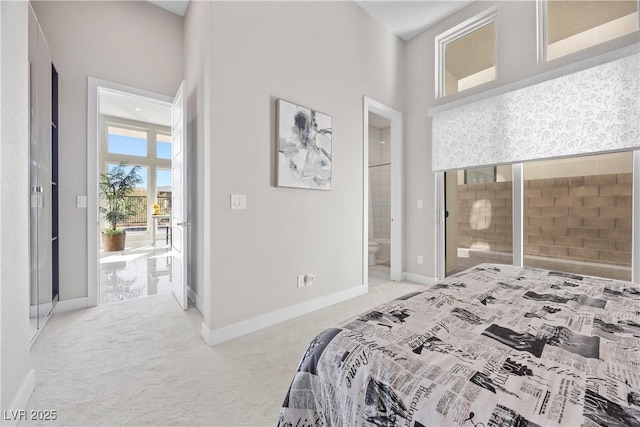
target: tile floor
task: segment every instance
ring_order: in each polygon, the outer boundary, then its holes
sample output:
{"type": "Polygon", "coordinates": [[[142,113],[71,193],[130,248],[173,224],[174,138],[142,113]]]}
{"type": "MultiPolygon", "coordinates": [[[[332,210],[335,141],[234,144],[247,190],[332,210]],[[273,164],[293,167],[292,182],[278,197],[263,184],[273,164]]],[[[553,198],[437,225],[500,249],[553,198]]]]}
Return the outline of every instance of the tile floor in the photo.
{"type": "MultiPolygon", "coordinates": [[[[129,248],[119,252],[100,252],[100,304],[129,300],[146,296],[163,294],[171,292],[170,281],[170,266],[171,258],[169,245],[152,246],[148,245],[137,248],[129,248]]],[[[374,266],[369,266],[369,287],[371,288],[390,281],[390,267],[388,262],[374,266]]]]}
{"type": "Polygon", "coordinates": [[[370,289],[376,286],[386,282],[390,282],[390,269],[389,265],[384,265],[381,264],[373,266],[369,266],[369,287],[370,289]]]}
{"type": "Polygon", "coordinates": [[[128,248],[123,251],[115,252],[100,252],[100,304],[128,300],[146,296],[171,293],[170,280],[170,265],[171,261],[170,246],[165,244],[154,246],[149,245],[136,248],[128,248]]]}

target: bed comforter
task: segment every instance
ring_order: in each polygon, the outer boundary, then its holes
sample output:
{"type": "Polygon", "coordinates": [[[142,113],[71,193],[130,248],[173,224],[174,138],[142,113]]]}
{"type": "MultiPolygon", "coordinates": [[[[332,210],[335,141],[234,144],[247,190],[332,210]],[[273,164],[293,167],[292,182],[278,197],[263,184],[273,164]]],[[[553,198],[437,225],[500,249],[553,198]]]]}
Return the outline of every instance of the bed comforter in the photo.
{"type": "Polygon", "coordinates": [[[462,426],[477,427],[500,426],[640,426],[640,286],[631,283],[530,268],[484,264],[448,278],[432,286],[381,305],[320,334],[311,342],[302,358],[280,412],[278,426],[462,426]]]}

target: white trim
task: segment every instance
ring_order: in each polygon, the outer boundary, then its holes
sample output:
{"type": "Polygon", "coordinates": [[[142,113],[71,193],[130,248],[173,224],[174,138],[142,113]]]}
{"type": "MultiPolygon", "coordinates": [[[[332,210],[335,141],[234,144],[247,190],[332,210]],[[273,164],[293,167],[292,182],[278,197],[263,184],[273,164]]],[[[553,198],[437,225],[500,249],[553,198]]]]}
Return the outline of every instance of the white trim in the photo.
{"type": "Polygon", "coordinates": [[[91,77],[88,77],[87,98],[87,303],[89,307],[98,305],[99,270],[98,265],[99,243],[98,238],[100,223],[98,212],[98,173],[99,167],[98,163],[99,131],[98,127],[99,121],[99,102],[98,91],[102,89],[147,99],[156,102],[171,105],[172,97],[167,96],[128,86],[91,77]]]}
{"type": "Polygon", "coordinates": [[[363,227],[362,231],[363,239],[365,242],[362,247],[362,283],[368,288],[368,255],[369,211],[369,199],[370,195],[369,186],[369,175],[368,171],[369,167],[369,116],[368,111],[367,98],[364,96],[363,105],[363,212],[363,227]]]}
{"type": "Polygon", "coordinates": [[[548,26],[547,28],[547,8],[548,10],[547,0],[537,0],[536,5],[537,33],[537,63],[540,64],[546,62],[547,54],[548,26]]]}
{"type": "MultiPolygon", "coordinates": [[[[435,44],[435,82],[436,86],[435,89],[436,99],[441,98],[445,96],[445,48],[447,44],[457,39],[467,35],[480,28],[493,22],[496,26],[496,35],[497,33],[497,7],[494,6],[468,19],[439,35],[434,38],[435,44]]],[[[494,41],[496,53],[497,51],[497,35],[494,41]]],[[[494,68],[496,65],[496,58],[494,58],[494,68]]]]}
{"type": "Polygon", "coordinates": [[[445,100],[427,111],[427,116],[432,117],[437,114],[458,107],[521,89],[591,68],[629,56],[640,52],[640,46],[637,42],[627,46],[576,62],[533,75],[529,77],[459,99],[447,102],[445,100]]]}
{"type": "Polygon", "coordinates": [[[523,225],[524,221],[523,217],[524,205],[524,189],[523,185],[524,181],[523,167],[523,163],[514,163],[512,166],[512,214],[513,230],[512,240],[513,266],[524,266],[524,236],[523,225]]]}
{"type": "Polygon", "coordinates": [[[367,293],[367,286],[359,285],[348,289],[325,296],[267,313],[241,321],[237,323],[210,330],[203,321],[201,331],[203,340],[209,345],[215,345],[274,325],[318,310],[350,299],[367,293]]]}
{"type": "Polygon", "coordinates": [[[435,234],[436,238],[434,242],[435,244],[435,266],[436,280],[443,279],[446,275],[446,261],[445,257],[446,239],[446,231],[445,212],[446,208],[445,203],[445,172],[436,172],[434,175],[434,180],[435,190],[434,188],[435,201],[434,205],[435,209],[434,215],[435,219],[435,234]]]}
{"type": "Polygon", "coordinates": [[[35,373],[34,369],[30,369],[15,397],[8,409],[4,410],[4,411],[1,423],[2,427],[17,426],[19,421],[24,420],[24,415],[22,420],[18,415],[23,414],[30,398],[35,388],[35,373]],[[16,414],[15,419],[6,419],[6,414],[16,414]]]}
{"type": "Polygon", "coordinates": [[[66,300],[62,300],[57,303],[53,310],[53,313],[59,313],[81,309],[89,307],[88,297],[82,297],[78,298],[66,300]]]}
{"type": "Polygon", "coordinates": [[[188,291],[188,297],[191,302],[195,304],[196,308],[200,311],[201,314],[204,314],[204,301],[200,298],[198,294],[196,294],[189,286],[188,291]]]}
{"type": "Polygon", "coordinates": [[[635,283],[640,283],[640,199],[640,150],[633,150],[633,169],[632,178],[633,182],[632,187],[632,281],[635,283]]]}
{"type": "Polygon", "coordinates": [[[405,276],[403,280],[415,282],[427,286],[435,284],[437,281],[435,277],[431,277],[417,274],[413,273],[406,272],[402,274],[405,276]]]}
{"type": "Polygon", "coordinates": [[[362,262],[363,266],[363,278],[367,281],[368,271],[368,201],[369,197],[368,186],[368,146],[369,142],[368,133],[368,114],[371,112],[389,120],[391,124],[391,208],[391,256],[390,279],[396,281],[402,281],[403,251],[404,244],[403,221],[404,216],[403,209],[404,204],[403,177],[403,122],[402,113],[364,95],[363,121],[364,125],[363,134],[363,234],[362,262]]]}

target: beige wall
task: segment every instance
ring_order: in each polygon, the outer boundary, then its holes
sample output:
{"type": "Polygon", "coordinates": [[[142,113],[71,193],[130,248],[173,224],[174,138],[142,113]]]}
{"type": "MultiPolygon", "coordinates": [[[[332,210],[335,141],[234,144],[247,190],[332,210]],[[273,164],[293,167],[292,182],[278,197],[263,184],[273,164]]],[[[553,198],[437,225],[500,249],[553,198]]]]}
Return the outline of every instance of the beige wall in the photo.
{"type": "Polygon", "coordinates": [[[53,60],[59,73],[60,113],[59,191],[60,263],[60,300],[87,297],[87,210],[76,208],[76,195],[87,195],[87,80],[88,76],[171,96],[175,94],[183,75],[183,19],[146,1],[104,2],[81,2],[35,1],[33,6],[51,49],[53,60]]]}
{"type": "Polygon", "coordinates": [[[204,159],[211,171],[212,254],[209,260],[212,272],[211,317],[204,320],[207,327],[214,329],[255,316],[362,285],[363,233],[363,94],[399,110],[403,110],[404,44],[353,2],[212,2],[210,27],[211,89],[211,158],[204,159]],[[331,115],[333,119],[333,166],[331,191],[317,191],[275,187],[275,98],[283,98],[331,115]],[[229,193],[247,194],[247,211],[229,210],[229,193]],[[296,275],[314,273],[316,284],[312,287],[297,289],[296,275]]]}
{"type": "Polygon", "coordinates": [[[29,324],[29,207],[28,149],[29,145],[28,68],[28,4],[24,2],[9,2],[1,1],[0,6],[0,187],[0,273],[0,411],[4,414],[17,394],[30,369],[29,343],[31,334],[29,324]]]}
{"type": "Polygon", "coordinates": [[[406,42],[406,82],[407,88],[405,110],[405,198],[406,214],[405,223],[406,231],[405,254],[405,271],[431,277],[435,276],[435,209],[417,210],[415,200],[435,201],[434,175],[431,168],[431,120],[425,117],[425,112],[437,105],[460,99],[593,56],[623,46],[638,42],[638,32],[550,62],[537,64],[536,15],[536,1],[477,1],[406,42]],[[497,9],[497,57],[496,80],[439,100],[435,99],[434,37],[495,5],[497,9]],[[424,255],[425,264],[420,265],[416,263],[416,255],[424,255]]]}
{"type": "Polygon", "coordinates": [[[187,10],[184,23],[184,75],[187,82],[187,140],[190,183],[189,204],[189,217],[192,225],[189,230],[190,255],[189,264],[189,282],[193,291],[202,299],[204,290],[209,288],[204,285],[204,246],[206,242],[204,220],[205,195],[209,193],[209,187],[205,188],[205,123],[205,93],[206,89],[205,70],[205,63],[208,61],[206,43],[209,34],[205,24],[208,22],[209,2],[191,2],[187,10]]]}

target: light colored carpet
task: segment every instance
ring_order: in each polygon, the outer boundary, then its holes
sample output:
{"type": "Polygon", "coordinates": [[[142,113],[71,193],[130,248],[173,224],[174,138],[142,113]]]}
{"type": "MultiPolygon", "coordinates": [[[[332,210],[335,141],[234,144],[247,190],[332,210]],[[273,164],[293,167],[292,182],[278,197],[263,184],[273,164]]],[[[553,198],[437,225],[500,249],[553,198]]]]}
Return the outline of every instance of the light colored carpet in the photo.
{"type": "Polygon", "coordinates": [[[300,358],[309,341],[322,330],[390,299],[422,287],[414,284],[388,282],[375,287],[367,294],[213,347],[207,346],[200,337],[202,317],[194,306],[185,312],[180,310],[172,295],[160,295],[53,315],[32,349],[33,364],[36,370],[36,389],[28,405],[27,410],[57,410],[57,420],[53,422],[27,421],[19,425],[65,425],[100,426],[105,425],[272,426],[276,424],[279,410],[300,358]]]}

